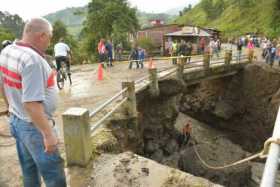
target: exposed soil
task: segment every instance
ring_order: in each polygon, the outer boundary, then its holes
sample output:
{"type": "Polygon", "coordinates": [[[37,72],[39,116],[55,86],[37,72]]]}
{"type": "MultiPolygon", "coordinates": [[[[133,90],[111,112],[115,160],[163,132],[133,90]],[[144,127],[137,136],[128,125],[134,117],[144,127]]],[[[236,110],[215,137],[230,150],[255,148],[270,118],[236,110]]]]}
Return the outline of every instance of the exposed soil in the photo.
{"type": "MultiPolygon", "coordinates": [[[[142,95],[138,108],[141,117],[140,126],[143,132],[144,148],[142,154],[147,157],[172,167],[181,169],[187,172],[210,179],[211,181],[228,186],[248,186],[252,184],[252,171],[249,166],[243,165],[243,168],[234,168],[231,170],[215,171],[206,169],[198,160],[196,155],[191,147],[202,142],[206,138],[207,145],[198,146],[204,159],[216,167],[242,159],[251,154],[245,151],[253,153],[260,151],[265,140],[271,136],[279,104],[280,71],[262,63],[258,63],[249,65],[235,76],[216,80],[204,81],[199,84],[182,89],[182,85],[174,80],[166,80],[160,83],[161,95],[156,99],[150,99],[146,95],[142,95]],[[188,146],[182,147],[178,137],[182,132],[174,127],[180,111],[207,124],[209,129],[202,133],[196,130],[202,127],[197,122],[193,124],[194,128],[193,137],[194,142],[190,141],[188,146]]],[[[185,122],[188,121],[186,117],[185,122]]]]}

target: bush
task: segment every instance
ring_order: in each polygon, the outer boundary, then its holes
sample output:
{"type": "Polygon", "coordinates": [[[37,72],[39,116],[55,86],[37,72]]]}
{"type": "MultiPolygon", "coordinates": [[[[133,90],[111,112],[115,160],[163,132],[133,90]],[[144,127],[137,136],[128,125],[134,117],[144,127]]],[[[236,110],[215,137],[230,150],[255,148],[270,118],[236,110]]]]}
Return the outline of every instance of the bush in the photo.
{"type": "Polygon", "coordinates": [[[145,49],[148,54],[150,54],[156,49],[155,45],[150,38],[141,38],[143,39],[139,39],[137,42],[138,46],[145,49]]]}

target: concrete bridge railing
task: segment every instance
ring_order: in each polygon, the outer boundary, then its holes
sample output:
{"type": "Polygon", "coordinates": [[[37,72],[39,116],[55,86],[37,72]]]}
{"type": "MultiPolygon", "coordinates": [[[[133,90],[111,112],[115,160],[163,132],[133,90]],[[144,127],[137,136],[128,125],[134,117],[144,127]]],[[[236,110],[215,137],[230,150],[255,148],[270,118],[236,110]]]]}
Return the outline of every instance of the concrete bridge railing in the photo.
{"type": "Polygon", "coordinates": [[[224,57],[218,58],[211,62],[211,57],[209,53],[204,54],[203,61],[201,60],[186,64],[185,61],[187,57],[176,57],[178,62],[177,66],[159,71],[155,68],[149,69],[148,73],[149,74],[136,81],[122,82],[122,90],[90,113],[88,109],[80,108],[70,108],[62,115],[63,121],[64,141],[65,145],[66,159],[68,166],[76,165],[84,167],[88,164],[92,156],[91,137],[94,132],[104,124],[105,120],[109,118],[119,107],[124,107],[129,118],[134,122],[131,124],[137,128],[137,116],[136,93],[148,88],[151,96],[156,97],[160,95],[159,82],[168,77],[173,76],[184,84],[191,84],[209,78],[216,78],[220,76],[227,76],[232,74],[252,60],[245,55],[241,56],[237,58],[231,51],[227,51],[224,57]],[[97,116],[96,115],[112,104],[114,104],[112,108],[94,124],[90,124],[91,119],[97,116]]]}

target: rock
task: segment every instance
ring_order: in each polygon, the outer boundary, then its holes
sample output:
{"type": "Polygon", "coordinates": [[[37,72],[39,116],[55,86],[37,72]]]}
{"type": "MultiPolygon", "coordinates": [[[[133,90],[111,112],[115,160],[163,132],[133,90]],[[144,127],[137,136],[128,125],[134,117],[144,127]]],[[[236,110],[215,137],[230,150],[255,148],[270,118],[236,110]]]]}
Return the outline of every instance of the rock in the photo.
{"type": "Polygon", "coordinates": [[[163,147],[164,153],[169,156],[170,155],[177,151],[178,150],[178,146],[177,142],[173,139],[170,139],[167,143],[165,147],[163,147]]]}
{"type": "Polygon", "coordinates": [[[131,156],[129,152],[125,152],[125,153],[113,155],[104,154],[99,157],[95,162],[93,169],[90,187],[97,187],[101,186],[112,187],[141,187],[139,186],[148,187],[172,187],[194,186],[205,187],[221,187],[221,185],[214,184],[207,180],[199,177],[196,177],[187,173],[159,164],[154,161],[148,159],[137,155],[131,156]],[[123,163],[119,161],[125,159],[131,161],[123,163]]]}
{"type": "Polygon", "coordinates": [[[133,142],[137,142],[137,140],[139,137],[138,138],[136,132],[130,129],[128,129],[128,141],[133,142]]]}
{"type": "Polygon", "coordinates": [[[164,156],[163,151],[160,149],[156,151],[151,157],[151,159],[157,161],[157,162],[161,162],[163,160],[164,156]]]}
{"type": "Polygon", "coordinates": [[[180,105],[181,112],[183,112],[210,125],[211,125],[233,134],[229,137],[234,143],[242,145],[243,148],[251,152],[255,152],[261,149],[262,146],[267,137],[271,136],[272,130],[275,122],[276,116],[280,102],[280,92],[279,88],[280,82],[280,72],[264,63],[254,63],[248,65],[236,75],[219,79],[204,81],[201,82],[194,87],[188,87],[189,91],[183,95],[180,105]],[[188,105],[192,108],[189,110],[185,110],[188,105]]]}
{"type": "Polygon", "coordinates": [[[114,136],[111,130],[106,128],[99,128],[96,132],[94,136],[92,138],[92,144],[93,150],[99,152],[97,153],[104,152],[112,152],[116,153],[121,151],[121,146],[120,146],[118,141],[117,140],[114,136]]]}
{"type": "MultiPolygon", "coordinates": [[[[252,172],[250,184],[250,187],[255,187],[260,186],[261,181],[265,165],[266,164],[256,162],[252,162],[252,172]]],[[[276,186],[280,186],[280,176],[279,171],[276,177],[276,186]]]]}
{"type": "Polygon", "coordinates": [[[147,145],[144,146],[144,150],[145,154],[153,154],[157,149],[158,151],[159,146],[156,142],[152,140],[153,141],[149,141],[148,140],[147,145]]]}
{"type": "Polygon", "coordinates": [[[236,112],[234,108],[230,105],[227,103],[223,101],[220,101],[216,104],[215,109],[213,113],[217,116],[225,120],[229,120],[236,112]]]}
{"type": "Polygon", "coordinates": [[[160,95],[162,96],[173,96],[178,94],[182,92],[184,88],[182,83],[176,79],[166,79],[168,80],[160,81],[159,82],[160,95]]]}

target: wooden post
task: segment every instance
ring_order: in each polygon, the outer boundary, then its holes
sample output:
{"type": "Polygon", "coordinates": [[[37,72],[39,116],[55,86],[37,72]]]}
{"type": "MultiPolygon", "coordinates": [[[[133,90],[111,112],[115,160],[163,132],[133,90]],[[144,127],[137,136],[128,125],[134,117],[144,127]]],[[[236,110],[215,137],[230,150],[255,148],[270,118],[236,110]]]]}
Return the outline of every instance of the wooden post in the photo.
{"type": "Polygon", "coordinates": [[[151,68],[153,69],[149,69],[149,75],[150,83],[149,88],[150,94],[153,96],[151,97],[155,97],[159,96],[159,88],[158,84],[157,69],[155,68],[151,68]]]}
{"type": "Polygon", "coordinates": [[[248,59],[249,63],[252,63],[253,61],[254,54],[254,50],[253,49],[249,49],[248,54],[248,59]]]}
{"type": "Polygon", "coordinates": [[[209,52],[205,52],[203,58],[203,66],[206,73],[208,73],[210,69],[210,53],[209,52]]]}
{"type": "Polygon", "coordinates": [[[228,65],[226,66],[230,65],[230,63],[232,60],[232,50],[227,50],[225,54],[225,65],[228,65]]]}
{"type": "Polygon", "coordinates": [[[66,155],[67,165],[69,166],[76,165],[84,167],[87,165],[91,158],[92,149],[91,148],[90,134],[89,119],[89,112],[87,109],[81,108],[70,108],[62,115],[63,119],[63,123],[64,139],[66,155]]]}
{"type": "Polygon", "coordinates": [[[183,81],[184,81],[183,75],[184,71],[184,62],[183,58],[177,58],[177,79],[183,81]]]}
{"type": "Polygon", "coordinates": [[[123,97],[127,97],[128,98],[126,108],[127,106],[127,110],[128,114],[131,118],[135,118],[137,117],[137,113],[136,98],[135,89],[135,85],[134,81],[130,81],[132,82],[122,82],[122,89],[123,89],[127,88],[128,90],[123,95],[123,97]]]}
{"type": "Polygon", "coordinates": [[[126,106],[126,110],[128,114],[128,128],[132,130],[135,134],[137,136],[128,136],[128,141],[133,142],[137,142],[138,139],[139,141],[140,135],[138,125],[138,121],[137,116],[138,118],[137,111],[136,95],[135,90],[135,85],[134,81],[130,82],[122,82],[122,86],[123,90],[125,88],[129,89],[123,95],[123,97],[127,97],[128,99],[125,106],[126,106]]]}

